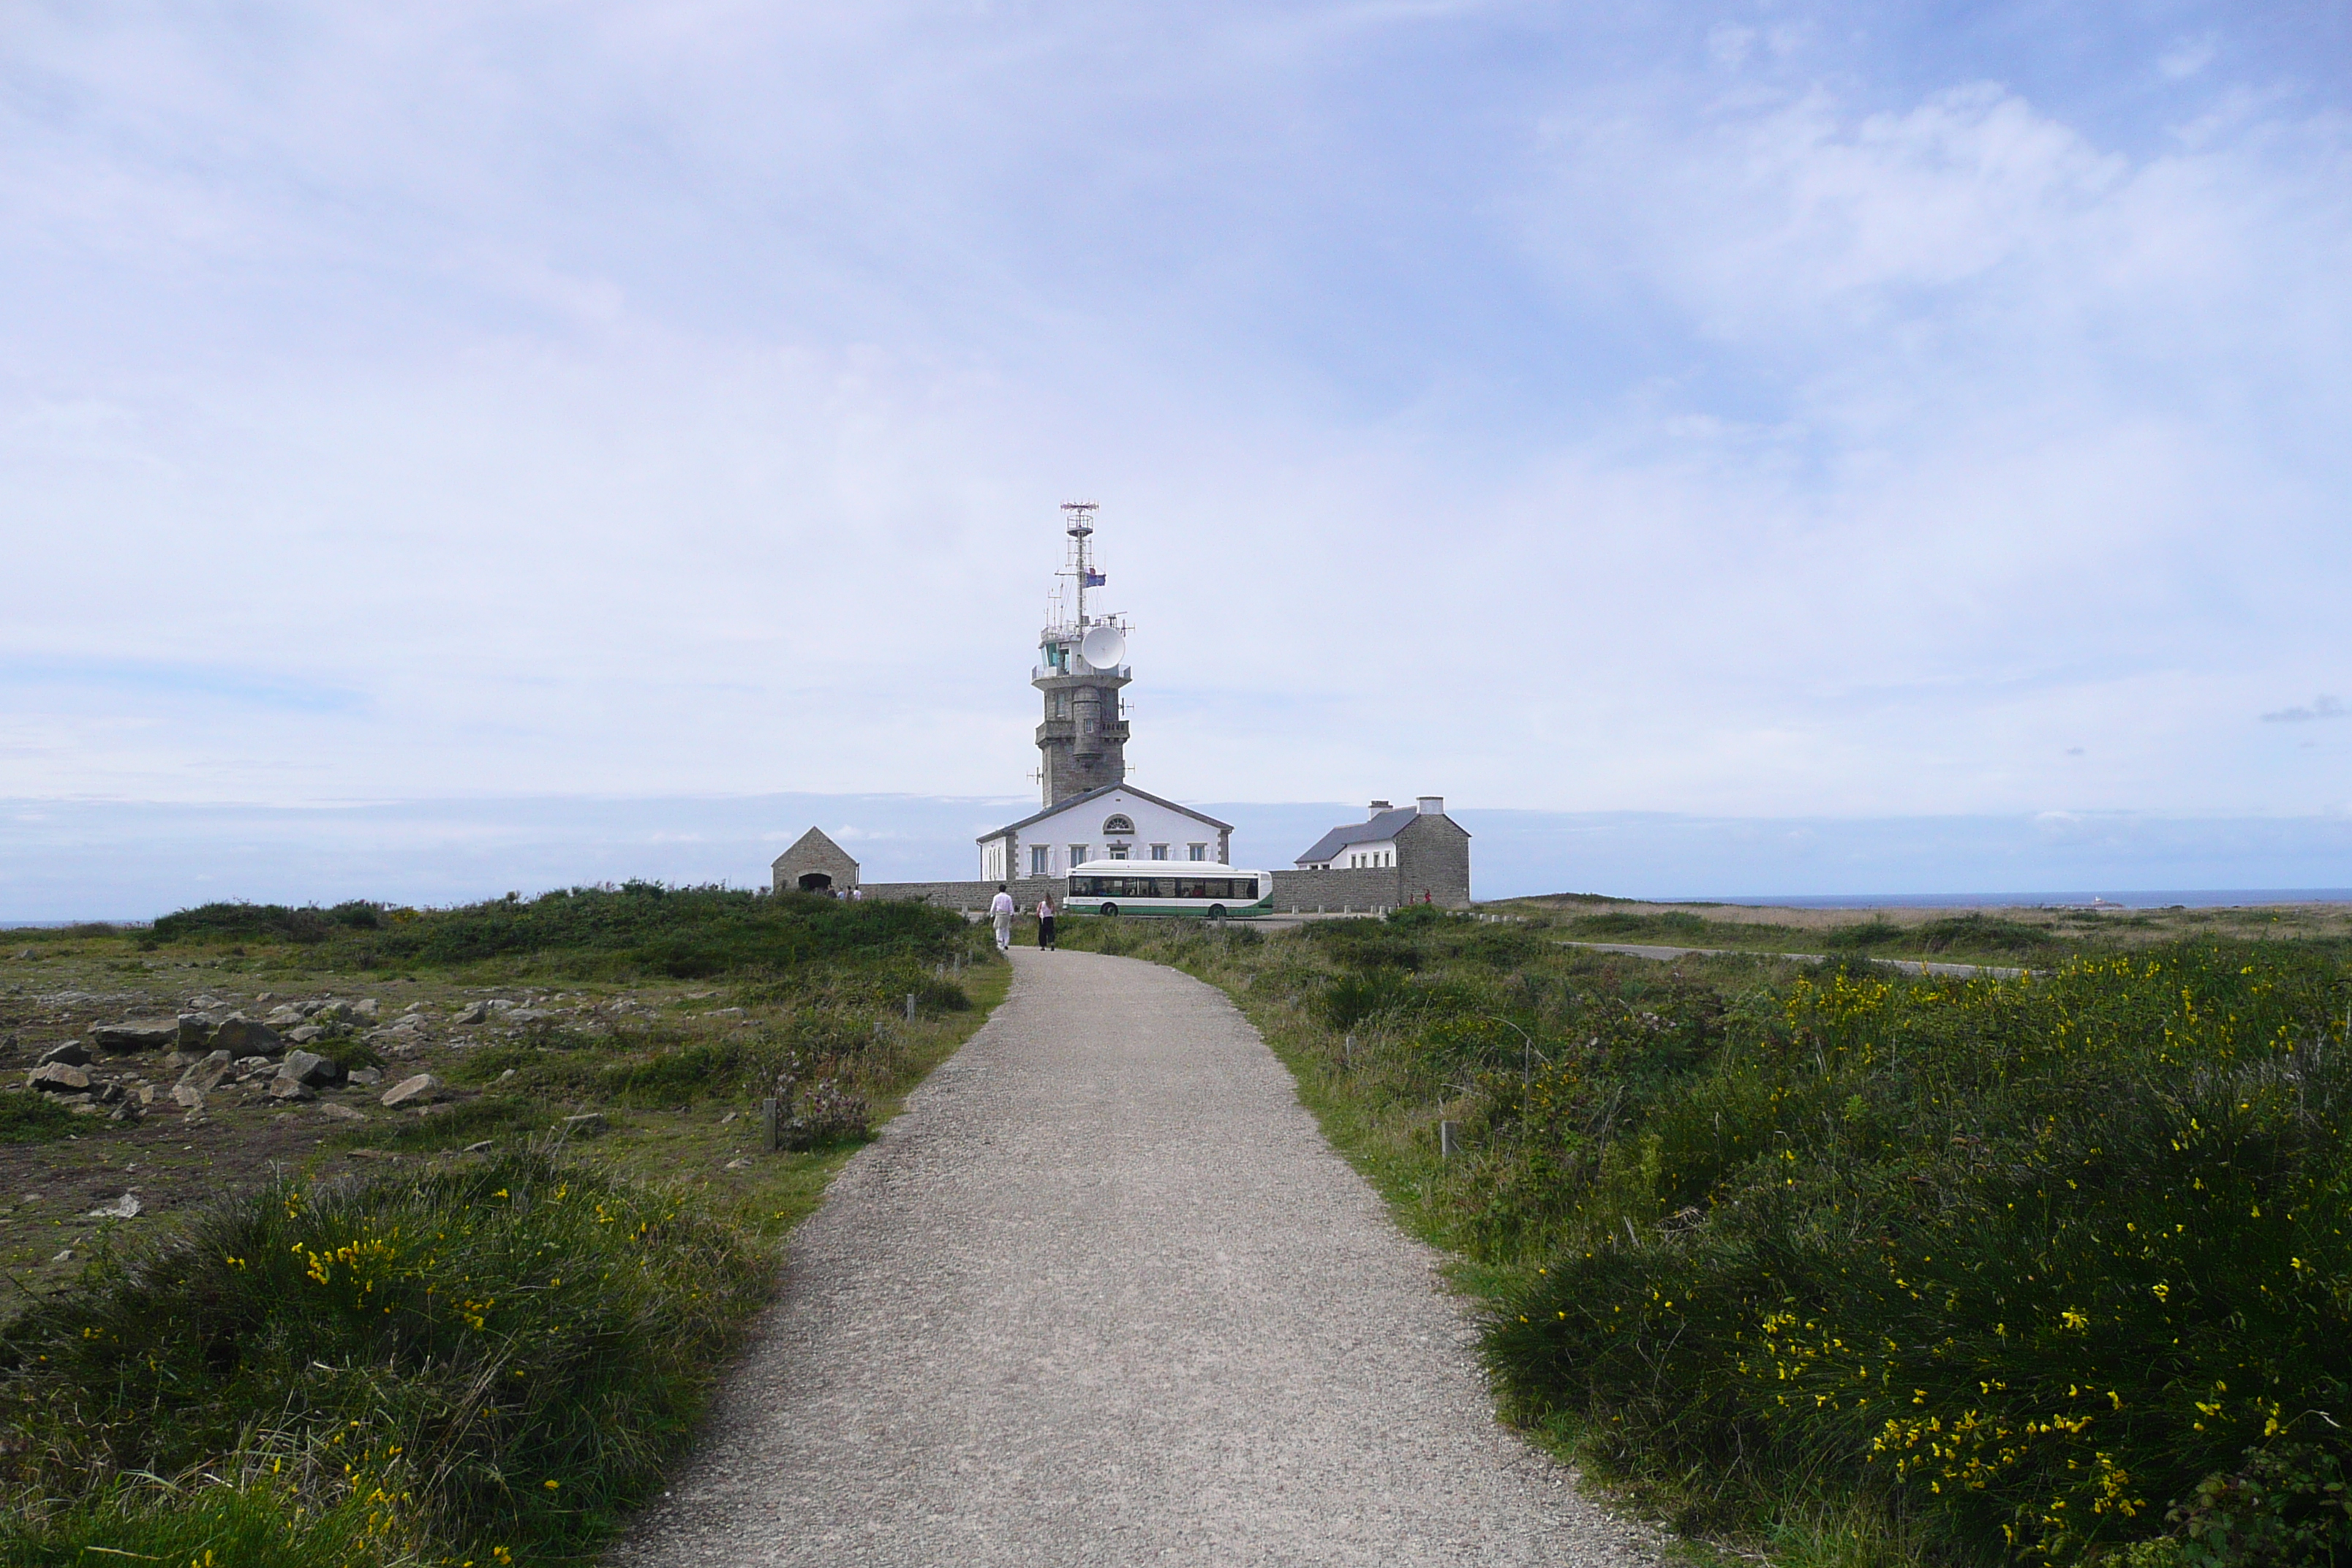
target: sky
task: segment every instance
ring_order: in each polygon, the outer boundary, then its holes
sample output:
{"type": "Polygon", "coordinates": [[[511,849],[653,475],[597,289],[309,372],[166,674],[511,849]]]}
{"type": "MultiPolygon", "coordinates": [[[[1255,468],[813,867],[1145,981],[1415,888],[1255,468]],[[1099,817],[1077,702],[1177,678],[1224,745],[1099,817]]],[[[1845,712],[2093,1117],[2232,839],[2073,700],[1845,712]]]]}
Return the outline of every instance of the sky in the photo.
{"type": "MultiPolygon", "coordinates": [[[[108,807],[121,824],[476,801],[1015,800],[1032,788],[1033,656],[1067,499],[1097,500],[1108,605],[1131,616],[1132,781],[1186,802],[1340,803],[1441,792],[1459,807],[1574,822],[2009,822],[2254,823],[2286,859],[2221,858],[2209,885],[2349,885],[2352,529],[2352,16],[2338,4],[1051,4],[475,3],[373,7],[199,2],[0,10],[0,538],[13,590],[0,625],[0,839],[56,867],[75,840],[40,826],[108,807]]],[[[1936,853],[1842,872],[1963,889],[2011,874],[1922,826],[1936,853]]],[[[2177,862],[2121,848],[2103,880],[2172,886],[2177,862]]],[[[1768,870],[1664,871],[1643,885],[1727,892],[1768,870]]],[[[438,848],[447,890],[493,875],[438,848]]]]}

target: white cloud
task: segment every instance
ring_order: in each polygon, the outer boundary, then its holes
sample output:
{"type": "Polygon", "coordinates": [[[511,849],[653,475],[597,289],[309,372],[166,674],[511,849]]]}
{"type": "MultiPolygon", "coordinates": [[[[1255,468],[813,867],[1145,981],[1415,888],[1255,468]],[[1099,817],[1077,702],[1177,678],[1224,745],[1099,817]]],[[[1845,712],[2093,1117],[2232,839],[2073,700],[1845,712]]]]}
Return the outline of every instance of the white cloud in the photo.
{"type": "Polygon", "coordinates": [[[0,654],[257,673],[361,694],[350,712],[239,712],[151,687],[16,697],[0,735],[0,792],[294,800],[483,790],[1018,792],[1032,758],[1027,643],[1055,553],[1055,502],[1097,495],[1117,601],[1137,616],[1138,782],[1186,798],[1328,798],[1442,787],[1457,801],[1725,812],[2314,808],[2341,794],[2320,757],[2246,752],[2244,718],[2344,652],[2326,598],[2343,574],[2352,228],[2343,123],[2223,77],[2221,42],[2183,80],[2179,136],[2133,142],[1972,66],[1919,85],[1873,80],[1830,26],[1745,20],[1670,35],[1593,16],[1567,47],[1524,7],[1316,6],[1187,13],[714,5],[422,8],[362,16],[261,8],[205,29],[161,6],[28,28],[1,120],[0,217],[15,237],[0,284],[51,306],[0,353],[0,448],[20,569],[43,582],[0,654]]]}

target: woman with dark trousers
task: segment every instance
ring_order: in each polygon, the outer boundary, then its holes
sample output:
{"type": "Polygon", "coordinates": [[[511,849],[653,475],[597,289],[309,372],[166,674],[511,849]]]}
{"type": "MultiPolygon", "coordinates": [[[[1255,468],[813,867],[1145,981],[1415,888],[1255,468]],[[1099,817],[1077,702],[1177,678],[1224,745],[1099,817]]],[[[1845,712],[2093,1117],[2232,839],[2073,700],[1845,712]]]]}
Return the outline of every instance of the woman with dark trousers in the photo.
{"type": "Polygon", "coordinates": [[[1038,921],[1038,946],[1040,951],[1053,950],[1055,946],[1055,917],[1053,904],[1050,896],[1041,899],[1036,910],[1038,921]]]}

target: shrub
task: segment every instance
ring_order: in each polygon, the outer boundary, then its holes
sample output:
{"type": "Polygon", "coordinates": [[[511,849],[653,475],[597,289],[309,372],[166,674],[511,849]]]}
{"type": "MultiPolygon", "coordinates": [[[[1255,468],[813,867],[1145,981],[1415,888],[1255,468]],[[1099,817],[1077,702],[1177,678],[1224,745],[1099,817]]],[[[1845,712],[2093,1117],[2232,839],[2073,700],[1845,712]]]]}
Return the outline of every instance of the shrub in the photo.
{"type": "Polygon", "coordinates": [[[198,1216],[176,1241],[95,1262],[79,1281],[0,1331],[0,1469],[16,1522],[1,1542],[22,1561],[59,1561],[61,1545],[184,1541],[188,1515],[238,1510],[223,1490],[283,1489],[311,1520],[358,1521],[379,1560],[435,1547],[483,1561],[526,1545],[576,1551],[607,1532],[618,1510],[645,1497],[688,1432],[718,1366],[769,1287],[763,1260],[661,1195],[526,1150],[437,1172],[308,1187],[289,1183],[198,1216]]]}
{"type": "Polygon", "coordinates": [[[1496,1316],[1487,1352],[1509,1396],[1528,1415],[1574,1415],[1620,1465],[1733,1479],[1839,1475],[1885,1493],[1949,1541],[2061,1562],[2149,1534],[2165,1509],[2248,1447],[2283,1435],[2315,1442],[2352,1390],[2352,1250],[2341,1232],[2352,1185],[2346,1131],[2352,1094],[2334,963],[2309,951],[2180,947],[2141,957],[2072,964],[2049,981],[1909,983],[1839,972],[1808,975],[1732,1016],[1732,1041],[1629,1116],[1597,1161],[1572,1168],[1571,1241],[1496,1316]]]}
{"type": "Polygon", "coordinates": [[[54,1141],[87,1125],[85,1121],[54,1102],[48,1096],[33,1090],[20,1089],[0,1092],[0,1144],[24,1144],[54,1141]]]}

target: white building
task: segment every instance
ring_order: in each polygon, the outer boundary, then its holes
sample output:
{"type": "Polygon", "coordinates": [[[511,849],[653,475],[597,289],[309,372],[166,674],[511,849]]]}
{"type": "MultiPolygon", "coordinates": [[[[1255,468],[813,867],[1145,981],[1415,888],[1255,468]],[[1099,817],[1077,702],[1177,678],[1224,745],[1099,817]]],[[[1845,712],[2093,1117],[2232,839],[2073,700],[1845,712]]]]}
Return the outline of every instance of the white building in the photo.
{"type": "Polygon", "coordinates": [[[1226,863],[1233,826],[1122,783],[1108,785],[1074,795],[979,839],[982,880],[996,883],[1018,877],[1061,876],[1075,865],[1092,859],[1226,863]]]}
{"type": "Polygon", "coordinates": [[[1443,814],[1443,800],[1438,797],[1423,797],[1414,808],[1394,809],[1387,800],[1371,801],[1365,822],[1330,830],[1294,862],[1301,869],[1317,871],[1390,868],[1398,865],[1396,834],[1412,823],[1417,816],[1433,811],[1443,814]]]}

